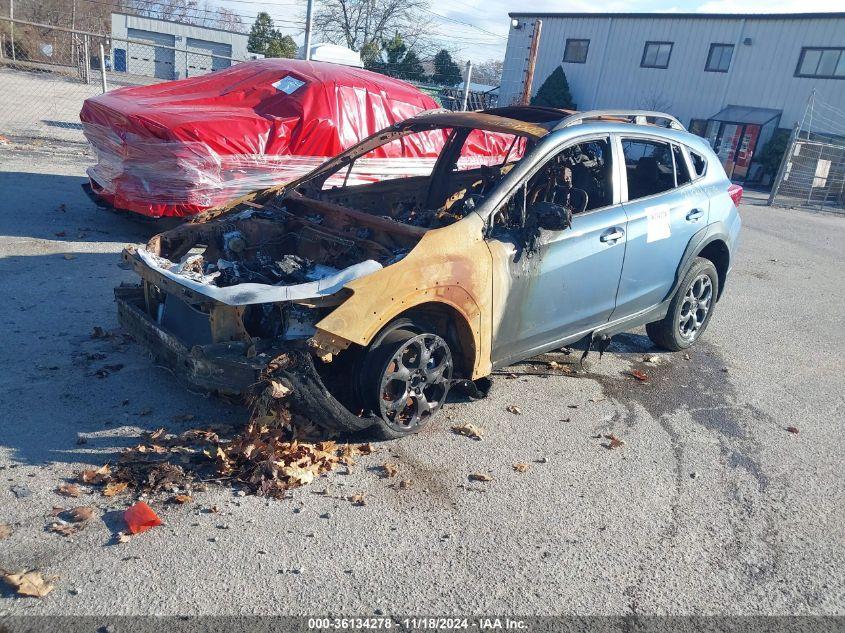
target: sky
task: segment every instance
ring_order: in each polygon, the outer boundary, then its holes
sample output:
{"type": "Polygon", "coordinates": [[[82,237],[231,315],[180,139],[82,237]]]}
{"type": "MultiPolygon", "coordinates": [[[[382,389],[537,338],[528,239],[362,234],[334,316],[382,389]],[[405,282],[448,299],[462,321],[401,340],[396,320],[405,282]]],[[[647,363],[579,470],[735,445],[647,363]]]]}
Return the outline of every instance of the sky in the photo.
{"type": "MultiPolygon", "coordinates": [[[[460,60],[470,59],[476,63],[491,59],[503,59],[510,22],[508,12],[538,13],[543,12],[693,12],[742,13],[830,12],[845,10],[845,0],[693,0],[672,0],[665,2],[650,0],[605,0],[601,4],[590,0],[451,0],[445,1],[431,0],[429,16],[443,44],[455,52],[460,60]]],[[[282,30],[292,35],[298,43],[302,43],[305,0],[216,0],[244,17],[244,22],[251,22],[244,16],[253,16],[259,11],[268,11],[282,30]]]]}

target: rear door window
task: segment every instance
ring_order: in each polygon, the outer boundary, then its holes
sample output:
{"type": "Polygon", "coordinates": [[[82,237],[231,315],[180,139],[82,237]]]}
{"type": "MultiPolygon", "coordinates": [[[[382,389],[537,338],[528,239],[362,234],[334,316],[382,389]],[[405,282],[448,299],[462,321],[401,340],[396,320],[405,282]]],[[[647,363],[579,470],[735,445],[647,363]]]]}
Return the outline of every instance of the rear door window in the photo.
{"type": "MultiPolygon", "coordinates": [[[[632,200],[658,194],[672,189],[677,186],[676,173],[676,162],[673,158],[673,147],[671,143],[651,140],[623,138],[622,142],[628,186],[628,199],[632,200]]],[[[685,181],[690,181],[687,173],[685,181]]]]}

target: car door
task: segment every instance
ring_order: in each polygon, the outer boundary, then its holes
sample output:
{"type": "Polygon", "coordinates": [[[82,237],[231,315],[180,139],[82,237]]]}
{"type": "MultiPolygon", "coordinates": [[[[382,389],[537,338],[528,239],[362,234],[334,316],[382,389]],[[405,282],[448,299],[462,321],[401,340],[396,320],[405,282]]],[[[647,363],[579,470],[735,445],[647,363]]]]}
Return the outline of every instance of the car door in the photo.
{"type": "MultiPolygon", "coordinates": [[[[606,322],[613,311],[625,252],[626,216],[619,199],[617,166],[612,154],[609,136],[596,140],[582,139],[564,146],[563,150],[578,143],[596,142],[604,145],[603,156],[608,188],[592,207],[572,215],[571,227],[560,231],[540,230],[535,245],[526,245],[521,230],[494,230],[487,241],[493,255],[494,275],[494,313],[492,355],[494,366],[502,366],[553,347],[565,339],[587,332],[606,322]]],[[[525,206],[530,224],[531,206],[525,206]]],[[[521,186],[526,187],[527,178],[521,186]]]]}
{"type": "Polygon", "coordinates": [[[624,208],[628,219],[626,252],[613,319],[622,318],[648,310],[665,300],[674,282],[678,267],[687,246],[694,234],[708,224],[709,201],[701,187],[690,179],[690,168],[685,150],[678,144],[659,137],[623,135],[617,139],[617,150],[624,158],[624,208]]]}

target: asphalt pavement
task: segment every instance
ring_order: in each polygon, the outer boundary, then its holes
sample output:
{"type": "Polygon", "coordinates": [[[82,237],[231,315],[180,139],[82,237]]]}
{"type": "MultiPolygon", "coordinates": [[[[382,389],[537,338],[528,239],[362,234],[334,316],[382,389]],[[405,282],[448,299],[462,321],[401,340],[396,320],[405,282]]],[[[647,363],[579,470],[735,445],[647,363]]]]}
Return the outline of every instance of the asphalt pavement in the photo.
{"type": "Polygon", "coordinates": [[[114,542],[128,498],[87,494],[78,501],[97,509],[90,526],[71,538],[47,531],[53,507],[70,505],[53,490],[85,467],[100,466],[137,441],[139,432],[163,426],[178,432],[206,421],[241,422],[246,411],[215,399],[191,393],[133,344],[91,338],[92,327],[117,328],[112,288],[134,276],[116,266],[123,245],[144,241],[154,229],[97,209],[79,189],[90,158],[82,145],[0,145],[0,522],[9,524],[13,534],[0,542],[0,569],[35,569],[57,578],[53,592],[41,600],[0,593],[0,614],[124,615],[377,614],[845,614],[845,470],[842,466],[842,424],[845,419],[845,265],[845,218],[763,206],[752,201],[740,207],[745,229],[735,269],[705,337],[689,354],[655,351],[641,330],[618,336],[604,356],[590,355],[583,370],[572,355],[559,354],[514,367],[514,376],[497,375],[486,401],[449,403],[439,419],[417,436],[381,444],[346,474],[332,473],[281,501],[238,495],[230,487],[212,486],[185,507],[150,500],[165,524],[122,544],[114,542]],[[453,434],[450,426],[470,422],[485,430],[482,442],[453,434]],[[531,376],[548,372],[549,359],[574,368],[575,375],[531,376]],[[381,478],[379,466],[388,460],[399,465],[398,478],[381,478]],[[472,472],[489,473],[490,482],[469,481],[472,472]],[[363,493],[367,505],[355,506],[346,498],[363,493]],[[635,368],[649,377],[644,383],[630,375],[635,368]],[[412,480],[410,490],[395,485],[399,478],[412,480]],[[97,377],[104,365],[122,366],[97,377]],[[612,449],[608,434],[623,442],[612,449]]]}

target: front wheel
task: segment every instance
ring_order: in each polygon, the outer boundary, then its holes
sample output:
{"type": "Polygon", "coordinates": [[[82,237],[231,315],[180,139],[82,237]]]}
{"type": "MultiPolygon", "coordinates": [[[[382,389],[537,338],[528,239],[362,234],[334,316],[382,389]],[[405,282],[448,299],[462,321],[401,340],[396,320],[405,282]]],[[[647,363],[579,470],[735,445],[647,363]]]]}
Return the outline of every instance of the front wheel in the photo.
{"type": "Polygon", "coordinates": [[[390,332],[368,351],[364,365],[366,370],[362,388],[363,393],[376,417],[376,426],[382,436],[388,439],[393,439],[417,432],[425,426],[446,400],[451,382],[454,368],[452,355],[449,345],[443,338],[424,329],[403,324],[390,332]]]}
{"type": "Polygon", "coordinates": [[[719,281],[716,269],[710,260],[698,257],[693,262],[678,288],[672,300],[667,315],[661,320],[647,324],[646,329],[648,336],[657,346],[672,351],[677,351],[691,347],[704,332],[712,315],[718,293],[719,281]]]}

